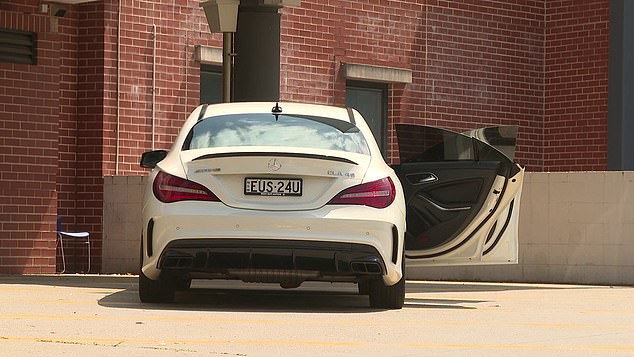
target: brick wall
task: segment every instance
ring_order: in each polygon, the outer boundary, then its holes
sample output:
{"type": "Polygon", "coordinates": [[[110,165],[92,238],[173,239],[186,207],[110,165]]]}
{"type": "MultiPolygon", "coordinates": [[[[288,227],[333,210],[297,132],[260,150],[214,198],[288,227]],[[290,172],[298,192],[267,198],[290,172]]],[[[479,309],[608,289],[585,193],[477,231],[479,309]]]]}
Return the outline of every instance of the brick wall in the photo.
{"type": "Polygon", "coordinates": [[[58,141],[60,77],[59,34],[50,32],[49,18],[38,14],[36,5],[28,2],[5,1],[1,4],[0,27],[25,31],[37,32],[37,65],[0,63],[0,273],[50,273],[55,271],[55,232],[57,205],[56,180],[58,172],[58,141]]]}
{"type": "MultiPolygon", "coordinates": [[[[4,131],[0,137],[3,142],[2,164],[10,169],[2,171],[3,195],[15,196],[0,203],[11,202],[2,208],[2,212],[12,212],[3,219],[0,259],[0,272],[24,273],[55,272],[55,243],[56,215],[62,216],[65,230],[88,230],[93,238],[93,253],[98,267],[101,250],[103,170],[102,165],[104,54],[104,4],[100,3],[72,6],[66,4],[67,14],[58,20],[59,25],[56,33],[48,15],[40,13],[39,1],[2,2],[0,9],[0,26],[38,32],[38,64],[29,66],[0,63],[3,79],[3,98],[2,124],[4,131]],[[24,124],[24,114],[28,117],[28,124],[24,124]],[[24,148],[10,148],[11,144],[24,148]]],[[[66,254],[77,255],[80,262],[85,252],[66,246],[66,254]]],[[[72,270],[85,270],[85,264],[68,267],[72,270]]]]}
{"type": "Polygon", "coordinates": [[[609,0],[587,0],[585,1],[546,1],[546,55],[545,72],[546,76],[544,130],[544,170],[557,171],[606,170],[607,165],[608,48],[609,40],[609,0]]]}
{"type": "Polygon", "coordinates": [[[221,46],[221,37],[211,35],[205,18],[198,1],[179,0],[168,4],[156,1],[122,0],[120,22],[120,58],[117,53],[119,6],[117,1],[106,0],[76,6],[79,13],[78,58],[78,109],[76,195],[77,229],[90,231],[93,242],[94,271],[99,270],[102,251],[103,177],[111,175],[144,175],[147,171],[139,167],[139,159],[142,153],[152,149],[152,129],[154,125],[154,148],[169,149],[186,117],[199,103],[199,84],[200,64],[193,59],[195,45],[208,45],[221,46]],[[154,34],[156,34],[156,51],[154,51],[154,34]],[[155,87],[153,88],[153,69],[155,73],[155,87]],[[117,104],[119,104],[119,118],[117,118],[117,104]],[[155,118],[152,124],[152,106],[155,118]],[[151,98],[154,90],[154,106],[151,98]]]}
{"type": "Polygon", "coordinates": [[[106,12],[106,5],[102,2],[94,2],[75,6],[77,21],[77,86],[76,156],[75,179],[75,210],[76,214],[74,230],[89,231],[91,236],[94,267],[98,267],[100,263],[102,222],[103,153],[104,111],[104,91],[105,71],[107,63],[105,59],[106,51],[104,42],[106,18],[111,15],[106,12]]]}
{"type": "Polygon", "coordinates": [[[530,170],[538,170],[542,167],[543,69],[543,1],[482,1],[436,2],[426,8],[426,63],[423,70],[425,78],[424,94],[426,118],[430,124],[462,130],[491,125],[519,125],[518,143],[516,155],[518,161],[530,170]]]}
{"type": "MultiPolygon", "coordinates": [[[[303,0],[301,7],[283,7],[281,39],[281,94],[283,100],[345,105],[345,82],[340,65],[347,62],[411,69],[414,83],[390,85],[389,122],[417,122],[463,130],[488,125],[520,125],[517,159],[530,170],[540,170],[606,168],[605,147],[607,124],[595,121],[585,126],[583,121],[573,122],[584,131],[570,129],[571,121],[552,108],[568,98],[561,97],[562,89],[552,88],[555,82],[564,87],[578,84],[577,78],[563,80],[551,64],[560,48],[555,46],[557,12],[570,11],[604,29],[608,27],[607,0],[565,3],[567,7],[541,0],[503,1],[488,0],[411,2],[393,1],[368,2],[345,0],[303,0]],[[573,131],[563,141],[557,136],[562,130],[573,131]],[[603,11],[601,16],[591,16],[597,7],[603,11]],[[552,158],[558,155],[562,161],[555,163],[552,158]],[[581,148],[589,148],[592,159],[581,148]],[[579,164],[592,161],[592,166],[579,164]]],[[[104,90],[104,174],[144,174],[137,164],[141,152],[151,149],[152,135],[152,92],[153,32],[156,25],[156,76],[154,126],[155,148],[169,148],[185,117],[199,102],[199,63],[193,60],[194,45],[222,46],[220,36],[210,34],[202,11],[197,2],[183,0],[166,4],[153,1],[125,1],[121,1],[121,66],[119,163],[116,158],[116,23],[116,3],[106,0],[109,19],[105,25],[106,58],[104,90]]],[[[569,36],[584,37],[585,46],[606,49],[608,36],[602,32],[597,35],[562,26],[569,36]]],[[[583,115],[601,120],[608,115],[606,107],[585,102],[583,115]]],[[[589,80],[572,90],[607,92],[607,82],[589,80]]],[[[597,53],[587,64],[601,66],[607,63],[607,53],[597,53]]],[[[389,152],[391,157],[397,157],[393,127],[389,125],[389,152]]],[[[571,50],[567,55],[571,59],[579,54],[571,50]]],[[[577,103],[567,108],[579,111],[577,103]]],[[[578,61],[570,66],[587,66],[578,61]]]]}
{"type": "MultiPolygon", "coordinates": [[[[422,98],[408,98],[412,92],[422,89],[421,68],[416,66],[422,63],[424,48],[422,44],[422,22],[424,10],[422,5],[396,1],[383,1],[378,4],[356,1],[303,1],[301,7],[287,7],[282,10],[281,47],[281,96],[283,100],[335,105],[342,106],[346,104],[346,82],[341,69],[343,63],[370,64],[379,66],[412,69],[414,73],[414,83],[406,87],[402,85],[392,85],[388,106],[388,117],[393,119],[390,123],[409,116],[411,111],[415,111],[418,119],[423,112],[422,98]]],[[[388,155],[392,158],[397,156],[393,129],[390,124],[388,128],[388,155]]]]}
{"type": "MultiPolygon", "coordinates": [[[[554,170],[551,154],[555,149],[588,146],[563,140],[560,145],[549,136],[555,126],[562,124],[560,118],[544,113],[549,106],[544,99],[557,92],[546,91],[546,60],[551,58],[550,40],[553,30],[546,31],[555,16],[546,17],[546,11],[559,11],[556,6],[547,5],[542,1],[429,1],[424,4],[390,1],[369,4],[358,1],[332,0],[327,1],[305,0],[300,7],[283,8],[281,43],[281,93],[284,100],[340,105],[345,104],[345,79],[342,74],[341,63],[350,62],[411,69],[414,83],[390,85],[389,117],[392,122],[420,122],[462,130],[488,125],[520,125],[517,158],[531,171],[554,170]]],[[[156,25],[156,60],[155,148],[169,148],[185,116],[198,103],[199,64],[192,59],[194,46],[200,44],[220,47],[220,37],[209,33],[203,14],[197,2],[183,1],[157,6],[151,1],[122,1],[121,58],[121,99],[119,174],[141,174],[137,161],[140,154],[151,147],[153,25],[156,25]]],[[[105,172],[115,174],[116,165],[116,62],[106,65],[105,131],[104,144],[105,172]]],[[[106,44],[108,61],[116,61],[116,22],[110,21],[107,26],[106,44]]],[[[588,115],[606,116],[607,109],[589,105],[588,115]]],[[[572,3],[573,9],[600,6],[607,8],[607,0],[594,4],[572,3]]],[[[396,142],[390,125],[390,156],[395,157],[396,142]]],[[[602,34],[594,43],[605,48],[608,38],[602,34]]],[[[595,159],[595,168],[606,164],[604,157],[595,159]]],[[[592,82],[588,86],[597,85],[607,92],[607,84],[592,82]]],[[[597,133],[593,140],[605,140],[605,133],[597,133]]],[[[600,25],[607,28],[607,18],[601,18],[600,25]]],[[[115,3],[109,9],[116,16],[115,3]]],[[[588,134],[575,132],[575,138],[588,134]]],[[[574,169],[588,169],[577,164],[574,169]]],[[[573,32],[578,37],[585,33],[573,32]]]]}
{"type": "MultiPolygon", "coordinates": [[[[155,71],[154,138],[156,149],[169,149],[186,117],[199,104],[199,86],[200,64],[194,60],[194,46],[199,45],[222,46],[222,35],[212,35],[198,1],[180,0],[167,3],[157,1],[121,0],[121,34],[120,83],[119,160],[117,173],[116,152],[117,103],[116,90],[117,86],[116,55],[117,38],[115,18],[106,23],[106,68],[104,108],[104,174],[138,175],[147,172],[139,167],[139,158],[144,151],[151,150],[152,136],[152,84],[155,52],[156,63],[155,71]],[[156,33],[156,53],[154,49],[154,33],[156,33]]],[[[108,1],[108,8],[112,16],[116,16],[116,1],[108,1]]]]}
{"type": "MultiPolygon", "coordinates": [[[[348,62],[409,69],[413,71],[413,83],[391,85],[388,117],[391,122],[416,122],[462,130],[467,130],[486,125],[520,125],[517,156],[530,170],[540,170],[543,164],[542,155],[544,35],[543,31],[544,1],[427,1],[423,4],[399,1],[366,2],[337,0],[321,1],[302,1],[302,7],[283,8],[281,91],[285,100],[345,105],[345,80],[341,72],[341,63],[348,62]]],[[[393,130],[390,128],[390,156],[394,158],[396,146],[393,130]]]]}

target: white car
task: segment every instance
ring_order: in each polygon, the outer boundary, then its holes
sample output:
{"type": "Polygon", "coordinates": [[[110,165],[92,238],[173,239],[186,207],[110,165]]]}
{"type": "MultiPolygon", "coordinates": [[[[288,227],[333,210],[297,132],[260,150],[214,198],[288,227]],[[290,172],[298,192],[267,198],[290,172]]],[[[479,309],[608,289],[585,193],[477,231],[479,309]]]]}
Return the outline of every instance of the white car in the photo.
{"type": "Polygon", "coordinates": [[[142,302],[171,302],[176,290],[188,288],[192,279],[234,279],[250,282],[278,283],[285,288],[297,287],[305,281],[356,282],[360,293],[369,295],[370,306],[377,308],[402,308],[405,294],[404,266],[438,265],[516,263],[518,258],[517,223],[523,170],[498,150],[474,138],[490,138],[491,144],[513,150],[516,131],[508,128],[490,128],[464,135],[418,125],[396,124],[401,164],[391,167],[386,164],[367,124],[358,112],[348,108],[292,103],[230,103],[199,106],[187,119],[170,152],[159,150],[144,153],[141,160],[142,167],[152,168],[144,198],[139,295],[142,302]]]}

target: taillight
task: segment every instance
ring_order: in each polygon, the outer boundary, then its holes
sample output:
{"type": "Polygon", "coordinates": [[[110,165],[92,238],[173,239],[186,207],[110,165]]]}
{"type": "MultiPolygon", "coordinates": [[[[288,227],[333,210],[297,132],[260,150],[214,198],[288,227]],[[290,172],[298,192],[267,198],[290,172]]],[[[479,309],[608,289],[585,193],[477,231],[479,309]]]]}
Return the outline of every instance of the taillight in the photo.
{"type": "Polygon", "coordinates": [[[375,181],[355,186],[347,189],[341,192],[331,200],[328,204],[363,205],[364,205],[376,208],[384,208],[389,206],[394,201],[396,193],[395,187],[393,181],[388,177],[375,181]]]}
{"type": "Polygon", "coordinates": [[[211,201],[221,201],[212,192],[202,185],[185,179],[168,174],[164,172],[159,172],[154,180],[153,189],[156,198],[163,202],[167,203],[188,200],[211,201]]]}

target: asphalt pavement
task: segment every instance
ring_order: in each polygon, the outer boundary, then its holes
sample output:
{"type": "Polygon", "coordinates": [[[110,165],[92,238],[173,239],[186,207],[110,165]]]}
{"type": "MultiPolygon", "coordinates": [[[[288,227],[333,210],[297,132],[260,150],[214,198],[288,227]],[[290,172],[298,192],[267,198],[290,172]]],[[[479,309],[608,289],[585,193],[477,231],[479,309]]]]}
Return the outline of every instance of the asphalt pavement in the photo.
{"type": "Polygon", "coordinates": [[[377,310],[368,308],[367,296],[356,295],[356,285],[308,283],[298,289],[285,290],[273,285],[260,285],[218,281],[194,281],[194,289],[178,294],[176,304],[143,304],[137,298],[136,276],[54,275],[50,276],[0,276],[0,356],[114,356],[378,356],[535,356],[561,356],[634,355],[634,287],[624,287],[413,281],[408,281],[405,307],[401,310],[377,310]]]}

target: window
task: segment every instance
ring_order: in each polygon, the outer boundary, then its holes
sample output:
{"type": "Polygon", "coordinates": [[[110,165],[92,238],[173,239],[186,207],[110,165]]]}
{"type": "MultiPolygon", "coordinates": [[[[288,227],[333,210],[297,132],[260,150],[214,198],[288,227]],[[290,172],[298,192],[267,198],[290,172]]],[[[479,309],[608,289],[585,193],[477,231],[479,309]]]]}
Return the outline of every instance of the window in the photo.
{"type": "MultiPolygon", "coordinates": [[[[503,153],[491,145],[483,142],[473,137],[443,129],[419,125],[405,124],[395,124],[398,136],[400,159],[400,164],[427,162],[468,161],[500,162],[509,167],[515,167],[512,161],[503,153]]],[[[495,140],[500,144],[507,144],[515,139],[508,139],[504,141],[500,138],[495,140]]],[[[486,128],[485,131],[493,132],[496,128],[486,128]]]]}
{"type": "Polygon", "coordinates": [[[415,162],[432,162],[455,161],[470,161],[475,160],[473,144],[473,139],[469,137],[442,129],[423,126],[417,126],[402,133],[399,133],[399,149],[402,153],[400,159],[400,163],[415,162]]]}
{"type": "Polygon", "coordinates": [[[387,159],[387,84],[356,81],[348,81],[346,85],[346,105],[359,111],[368,124],[371,130],[384,158],[387,159]]]}
{"type": "Polygon", "coordinates": [[[278,115],[277,117],[270,113],[258,113],[254,114],[238,114],[209,117],[197,123],[191,130],[183,146],[183,150],[206,148],[256,146],[309,148],[349,152],[369,155],[367,143],[359,130],[355,125],[348,122],[324,117],[292,115],[278,115]]]}
{"type": "Polygon", "coordinates": [[[26,64],[36,64],[36,33],[4,29],[0,29],[0,62],[4,62],[26,64]]]}
{"type": "Polygon", "coordinates": [[[222,102],[222,74],[221,69],[217,66],[201,64],[200,75],[200,103],[205,103],[209,104],[220,103],[222,102]]]}

